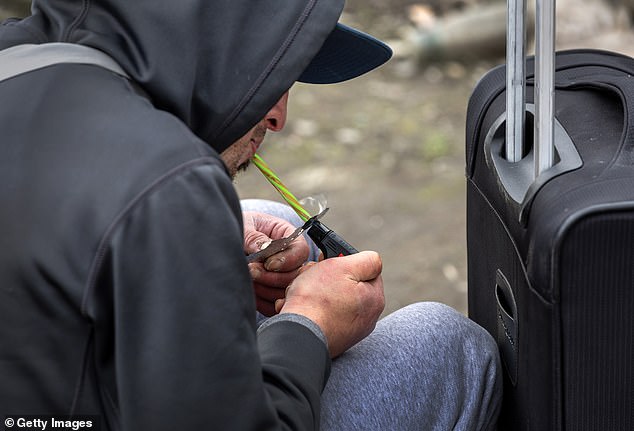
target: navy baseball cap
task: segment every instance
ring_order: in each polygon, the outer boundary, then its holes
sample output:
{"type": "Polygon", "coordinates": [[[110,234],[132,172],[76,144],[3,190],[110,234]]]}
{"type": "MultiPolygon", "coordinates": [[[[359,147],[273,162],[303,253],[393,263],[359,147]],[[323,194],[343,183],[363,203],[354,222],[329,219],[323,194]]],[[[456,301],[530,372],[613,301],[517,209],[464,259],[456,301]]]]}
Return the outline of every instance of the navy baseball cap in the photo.
{"type": "Polygon", "coordinates": [[[318,84],[327,84],[340,82],[357,77],[385,63],[392,55],[392,49],[383,42],[367,34],[337,22],[336,27],[327,38],[319,51],[298,79],[299,82],[318,84]]]}

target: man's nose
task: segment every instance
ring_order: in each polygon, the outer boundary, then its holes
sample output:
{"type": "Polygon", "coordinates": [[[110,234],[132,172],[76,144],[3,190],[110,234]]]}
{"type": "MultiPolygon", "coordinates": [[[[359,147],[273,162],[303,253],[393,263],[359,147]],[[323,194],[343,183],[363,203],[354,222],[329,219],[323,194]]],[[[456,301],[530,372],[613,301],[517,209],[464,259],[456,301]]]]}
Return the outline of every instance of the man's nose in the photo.
{"type": "Polygon", "coordinates": [[[282,95],[282,96],[274,106],[269,110],[264,119],[266,123],[267,128],[272,131],[278,131],[282,130],[285,124],[287,116],[287,105],[289,93],[288,91],[282,95]]]}

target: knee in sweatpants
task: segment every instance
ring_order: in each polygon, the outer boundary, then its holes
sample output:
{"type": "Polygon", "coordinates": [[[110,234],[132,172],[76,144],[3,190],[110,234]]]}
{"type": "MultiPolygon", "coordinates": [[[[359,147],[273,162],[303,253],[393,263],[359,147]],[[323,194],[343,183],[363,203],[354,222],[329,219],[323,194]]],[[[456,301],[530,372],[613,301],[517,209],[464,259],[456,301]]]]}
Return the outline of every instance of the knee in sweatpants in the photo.
{"type": "Polygon", "coordinates": [[[421,331],[428,331],[435,340],[453,351],[452,346],[461,346],[469,353],[480,355],[484,358],[494,359],[498,357],[498,350],[496,342],[490,334],[479,325],[448,305],[436,302],[418,302],[405,307],[400,311],[410,316],[409,320],[414,319],[421,323],[421,331]]]}
{"type": "Polygon", "coordinates": [[[402,311],[408,320],[416,320],[423,338],[422,342],[430,349],[436,350],[433,354],[441,363],[437,369],[452,381],[450,385],[464,396],[463,405],[474,413],[470,421],[472,429],[488,429],[495,424],[502,398],[502,375],[498,347],[492,336],[479,325],[454,309],[444,304],[432,302],[421,302],[405,307],[402,311]]]}

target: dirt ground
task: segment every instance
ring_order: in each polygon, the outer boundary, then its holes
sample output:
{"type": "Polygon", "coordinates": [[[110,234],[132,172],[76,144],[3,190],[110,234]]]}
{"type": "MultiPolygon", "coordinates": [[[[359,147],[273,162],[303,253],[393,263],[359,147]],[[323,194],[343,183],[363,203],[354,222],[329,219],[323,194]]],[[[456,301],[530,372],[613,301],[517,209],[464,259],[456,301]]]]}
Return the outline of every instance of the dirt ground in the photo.
{"type": "MultiPolygon", "coordinates": [[[[386,291],[386,313],[413,302],[424,300],[442,301],[465,313],[467,309],[464,153],[464,126],[468,97],[478,80],[490,67],[504,60],[497,57],[469,63],[451,60],[419,65],[397,60],[363,77],[344,83],[324,86],[296,85],[291,92],[288,122],[284,131],[269,135],[261,150],[262,156],[298,198],[325,193],[330,211],[323,221],[359,249],[372,249],[381,253],[384,263],[383,275],[386,291]]],[[[559,48],[591,46],[626,52],[634,47],[629,29],[629,21],[621,15],[588,13],[592,0],[560,0],[558,4],[559,48]],[[584,23],[591,29],[580,36],[576,25],[567,26],[566,15],[577,20],[576,9],[586,8],[584,16],[593,15],[596,22],[584,23]]],[[[411,26],[407,6],[417,2],[403,0],[357,0],[347,2],[343,21],[386,39],[396,38],[411,26]]],[[[236,180],[241,197],[280,198],[256,169],[252,168],[236,180]]],[[[440,1],[435,3],[437,13],[453,12],[477,1],[440,1]]]]}

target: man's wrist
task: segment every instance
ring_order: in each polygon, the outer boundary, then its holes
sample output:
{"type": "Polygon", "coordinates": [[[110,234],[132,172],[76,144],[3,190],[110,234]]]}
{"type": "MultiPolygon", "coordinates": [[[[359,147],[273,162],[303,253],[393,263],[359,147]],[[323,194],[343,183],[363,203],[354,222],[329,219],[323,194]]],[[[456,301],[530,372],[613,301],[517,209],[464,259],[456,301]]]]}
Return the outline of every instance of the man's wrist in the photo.
{"type": "Polygon", "coordinates": [[[301,325],[307,328],[327,346],[327,340],[321,328],[313,321],[307,317],[296,313],[282,313],[271,317],[264,321],[258,328],[257,332],[258,334],[268,327],[278,322],[293,322],[301,325]]]}

